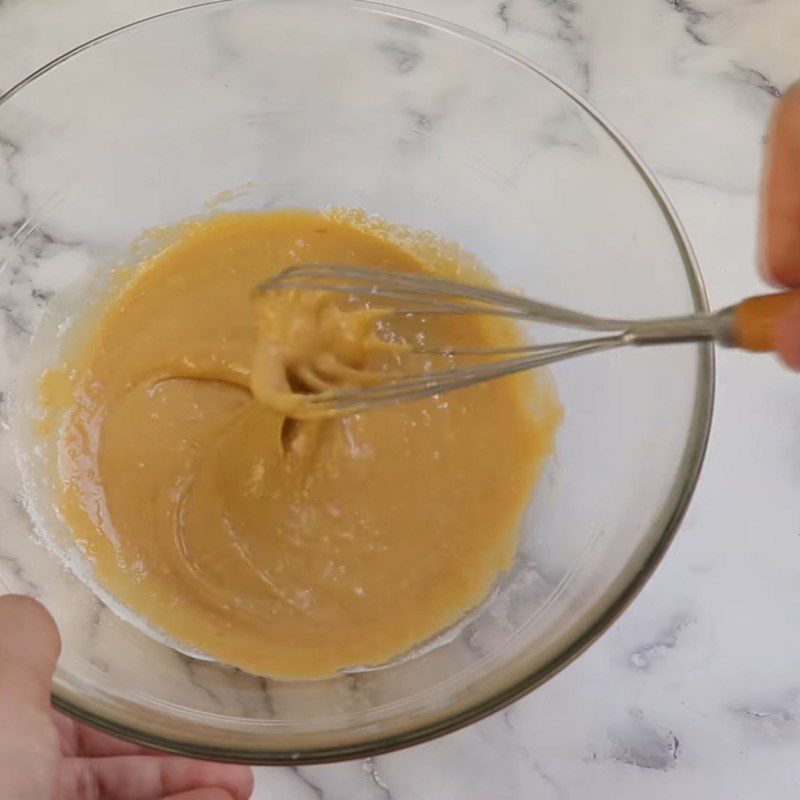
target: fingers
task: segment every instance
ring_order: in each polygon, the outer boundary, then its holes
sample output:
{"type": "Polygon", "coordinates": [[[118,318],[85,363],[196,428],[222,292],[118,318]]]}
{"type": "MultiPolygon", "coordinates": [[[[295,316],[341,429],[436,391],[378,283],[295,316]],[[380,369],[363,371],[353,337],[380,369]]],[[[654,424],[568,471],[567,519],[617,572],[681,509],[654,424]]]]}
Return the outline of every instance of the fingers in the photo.
{"type": "Polygon", "coordinates": [[[789,89],[776,108],[769,133],[763,194],[761,237],[762,259],[761,268],[766,278],[785,286],[800,286],[800,82],[789,89]]]}
{"type": "Polygon", "coordinates": [[[234,800],[233,796],[224,790],[218,789],[200,789],[163,798],[163,800],[234,800]]]}
{"type": "Polygon", "coordinates": [[[800,370],[800,301],[787,311],[779,323],[776,334],[776,347],[782,359],[786,365],[796,370],[800,370]]]}
{"type": "Polygon", "coordinates": [[[0,701],[5,708],[9,704],[16,707],[33,705],[40,709],[49,708],[51,679],[60,650],[60,638],[54,622],[43,606],[31,598],[14,595],[0,596],[0,701]]]}
{"type": "Polygon", "coordinates": [[[54,722],[60,733],[62,753],[66,756],[101,757],[123,755],[154,755],[163,756],[160,752],[118,739],[79,723],[61,714],[53,714],[54,722]]]}
{"type": "Polygon", "coordinates": [[[176,795],[183,800],[218,800],[213,794],[209,796],[207,790],[216,790],[219,800],[247,800],[251,795],[253,787],[252,771],[248,767],[218,764],[171,756],[130,755],[89,759],[75,758],[67,759],[63,765],[57,797],[61,800],[82,800],[86,797],[95,797],[99,800],[158,800],[176,795]],[[206,791],[206,795],[193,796],[200,790],[206,791]]]}

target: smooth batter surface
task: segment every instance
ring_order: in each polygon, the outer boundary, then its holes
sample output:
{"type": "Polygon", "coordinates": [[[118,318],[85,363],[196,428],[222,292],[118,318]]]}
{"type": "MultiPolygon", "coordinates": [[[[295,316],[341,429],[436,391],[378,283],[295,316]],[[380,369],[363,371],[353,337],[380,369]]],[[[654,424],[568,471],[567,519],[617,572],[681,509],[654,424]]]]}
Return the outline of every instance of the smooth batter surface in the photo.
{"type": "MultiPolygon", "coordinates": [[[[338,263],[475,278],[474,269],[430,246],[396,245],[384,231],[309,211],[220,215],[185,227],[179,240],[144,265],[110,303],[96,329],[68,359],[65,369],[42,376],[41,400],[58,420],[61,515],[93,564],[97,580],[120,601],[172,638],[251,672],[289,677],[323,676],[345,667],[383,662],[448,625],[481,601],[514,554],[518,523],[543,459],[550,451],[560,411],[548,392],[527,376],[501,380],[427,400],[343,418],[297,421],[253,397],[250,374],[266,339],[251,289],[271,274],[295,262],[338,263]]],[[[423,335],[430,341],[495,345],[515,341],[513,328],[464,317],[401,322],[388,334],[400,343],[423,335]]],[[[384,354],[367,347],[369,359],[391,358],[397,367],[397,349],[384,354]]]]}

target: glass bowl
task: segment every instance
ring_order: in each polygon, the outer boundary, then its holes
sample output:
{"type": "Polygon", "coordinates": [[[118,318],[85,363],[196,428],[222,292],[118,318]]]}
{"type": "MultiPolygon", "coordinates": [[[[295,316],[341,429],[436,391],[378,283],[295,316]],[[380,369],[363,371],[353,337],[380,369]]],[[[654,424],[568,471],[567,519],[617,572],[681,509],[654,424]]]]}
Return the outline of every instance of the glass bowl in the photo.
{"type": "Polygon", "coordinates": [[[524,694],[563,667],[605,629],[650,575],[676,530],[695,484],[709,432],[713,392],[713,354],[708,345],[611,352],[558,365],[552,372],[565,413],[554,456],[530,502],[515,563],[499,580],[490,598],[453,629],[389,664],[315,681],[273,681],[179,653],[119,618],[40,542],[45,510],[26,496],[13,446],[14,427],[41,356],[42,331],[79,294],[75,288],[118,263],[141,231],[219,209],[350,206],[457,241],[486,264],[502,283],[545,300],[611,316],[654,316],[706,310],[705,295],[691,249],[663,193],[632,149],[584,101],[523,58],[481,36],[429,17],[374,3],[351,0],[225,0],[162,14],[95,39],[52,62],[0,97],[0,392],[2,425],[0,587],[37,597],[53,612],[64,638],[52,695],[57,708],[116,735],[167,750],[219,760],[280,764],[366,756],[427,739],[476,720],[524,694]]]}

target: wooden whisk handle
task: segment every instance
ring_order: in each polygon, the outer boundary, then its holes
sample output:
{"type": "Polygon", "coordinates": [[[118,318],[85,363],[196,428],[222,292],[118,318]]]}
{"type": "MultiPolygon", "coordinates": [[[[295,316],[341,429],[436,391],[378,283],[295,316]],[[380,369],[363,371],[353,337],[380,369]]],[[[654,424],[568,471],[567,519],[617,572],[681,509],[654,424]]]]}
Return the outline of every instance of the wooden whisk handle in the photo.
{"type": "Polygon", "coordinates": [[[800,308],[800,290],[796,290],[751,297],[741,302],[733,308],[733,345],[752,352],[773,352],[776,348],[776,340],[779,322],[790,308],[795,307],[800,308]]]}

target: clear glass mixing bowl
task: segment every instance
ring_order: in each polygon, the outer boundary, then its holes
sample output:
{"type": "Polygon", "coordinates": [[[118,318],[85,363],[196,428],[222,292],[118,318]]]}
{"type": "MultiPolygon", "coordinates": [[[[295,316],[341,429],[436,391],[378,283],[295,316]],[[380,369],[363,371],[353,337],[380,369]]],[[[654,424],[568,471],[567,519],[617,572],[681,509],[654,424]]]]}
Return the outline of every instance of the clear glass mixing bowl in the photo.
{"type": "Polygon", "coordinates": [[[619,136],[584,102],[524,59],[489,40],[444,22],[375,3],[347,0],[225,0],[161,15],[94,40],[48,65],[0,97],[0,396],[3,417],[0,474],[0,587],[38,597],[52,611],[62,631],[63,649],[54,683],[55,706],[108,731],[149,745],[208,758],[264,763],[293,763],[368,755],[427,739],[475,720],[526,693],[565,665],[604,629],[642,585],[670,542],[695,484],[709,430],[713,390],[713,353],[708,345],[614,352],[566,363],[552,370],[565,413],[555,456],[530,502],[516,563],[482,607],[444,637],[384,667],[315,681],[272,681],[175,652],[120,619],[39,542],[26,505],[9,429],[35,364],[31,341],[88,275],[112,268],[140,231],[207,212],[212,197],[222,209],[352,206],[458,241],[487,265],[503,283],[545,300],[613,316],[674,314],[707,308],[700,276],[680,225],[647,169],[619,136]]]}

